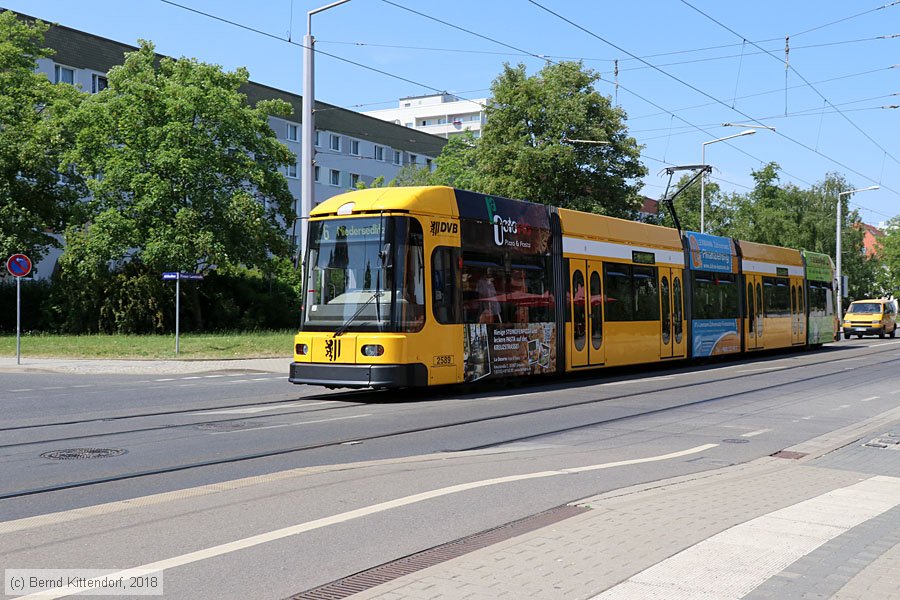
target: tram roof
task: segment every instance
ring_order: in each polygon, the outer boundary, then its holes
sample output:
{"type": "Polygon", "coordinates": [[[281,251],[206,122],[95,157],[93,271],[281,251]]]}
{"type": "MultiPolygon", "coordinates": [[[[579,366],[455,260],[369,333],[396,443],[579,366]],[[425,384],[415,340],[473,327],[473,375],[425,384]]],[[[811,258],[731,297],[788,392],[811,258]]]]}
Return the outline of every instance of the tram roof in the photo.
{"type": "Polygon", "coordinates": [[[802,266],[803,263],[801,254],[799,250],[745,241],[739,241],[743,260],[749,260],[795,266],[802,266]]]}
{"type": "Polygon", "coordinates": [[[340,212],[348,216],[353,215],[396,211],[401,212],[423,213],[440,217],[459,217],[453,188],[442,186],[424,186],[422,187],[392,187],[374,188],[352,191],[329,198],[312,209],[309,216],[316,217],[336,215],[340,209],[349,203],[354,203],[350,209],[345,208],[340,212]]]}
{"type": "Polygon", "coordinates": [[[563,234],[606,241],[624,242],[637,245],[670,249],[682,252],[682,243],[677,230],[649,224],[606,216],[580,212],[568,209],[559,209],[562,226],[563,234]]]}

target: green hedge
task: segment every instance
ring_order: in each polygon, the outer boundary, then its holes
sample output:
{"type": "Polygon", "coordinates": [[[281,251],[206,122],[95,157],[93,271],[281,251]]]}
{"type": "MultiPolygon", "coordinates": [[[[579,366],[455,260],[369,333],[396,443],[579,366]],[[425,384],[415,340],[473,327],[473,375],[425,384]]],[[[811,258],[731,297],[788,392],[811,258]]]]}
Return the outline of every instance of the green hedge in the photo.
{"type": "MultiPolygon", "coordinates": [[[[23,331],[76,334],[111,333],[132,334],[173,332],[175,324],[175,281],[162,281],[160,273],[152,273],[139,263],[129,263],[116,270],[96,272],[89,276],[68,276],[59,272],[49,281],[22,282],[23,331]]],[[[271,275],[244,269],[208,273],[203,281],[181,281],[181,332],[206,332],[230,330],[296,329],[299,324],[300,293],[299,278],[287,264],[277,265],[271,275]]],[[[0,284],[0,333],[15,333],[15,284],[0,284]]]]}

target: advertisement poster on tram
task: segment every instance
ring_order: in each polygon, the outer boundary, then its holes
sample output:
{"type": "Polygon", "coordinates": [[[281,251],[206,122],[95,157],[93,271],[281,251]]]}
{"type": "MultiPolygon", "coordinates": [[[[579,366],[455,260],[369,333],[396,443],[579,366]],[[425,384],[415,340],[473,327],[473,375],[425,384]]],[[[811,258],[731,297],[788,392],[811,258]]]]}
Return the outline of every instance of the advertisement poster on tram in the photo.
{"type": "Polygon", "coordinates": [[[706,357],[740,352],[739,320],[735,318],[722,318],[731,309],[736,315],[737,307],[737,289],[734,283],[734,276],[724,275],[737,273],[737,258],[732,239],[694,232],[686,232],[690,254],[689,268],[693,271],[693,314],[702,317],[692,319],[692,357],[706,357]]]}
{"type": "Polygon", "coordinates": [[[556,362],[555,340],[556,326],[551,322],[544,323],[487,323],[467,324],[464,348],[465,381],[474,381],[487,377],[504,377],[533,375],[553,372],[556,362]]]}
{"type": "Polygon", "coordinates": [[[693,352],[692,357],[704,357],[735,353],[740,352],[740,339],[738,333],[738,319],[710,319],[708,320],[692,320],[692,326],[693,352]]]}

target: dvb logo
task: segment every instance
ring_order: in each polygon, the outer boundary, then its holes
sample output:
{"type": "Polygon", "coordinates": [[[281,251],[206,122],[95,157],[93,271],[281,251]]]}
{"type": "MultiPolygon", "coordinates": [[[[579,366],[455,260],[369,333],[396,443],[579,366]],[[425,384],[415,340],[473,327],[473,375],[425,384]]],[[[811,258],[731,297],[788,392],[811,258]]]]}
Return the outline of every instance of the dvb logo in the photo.
{"type": "Polygon", "coordinates": [[[453,234],[458,234],[458,223],[443,222],[437,221],[431,221],[430,226],[430,231],[431,235],[446,234],[444,233],[453,234]]]}

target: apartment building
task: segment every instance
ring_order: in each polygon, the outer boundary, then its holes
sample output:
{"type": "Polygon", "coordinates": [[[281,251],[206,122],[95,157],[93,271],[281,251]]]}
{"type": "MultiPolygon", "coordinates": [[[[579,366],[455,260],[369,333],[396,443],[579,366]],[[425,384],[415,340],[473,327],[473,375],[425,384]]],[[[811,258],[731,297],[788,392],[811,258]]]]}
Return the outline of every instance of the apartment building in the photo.
{"type": "Polygon", "coordinates": [[[366,111],[362,114],[370,116],[405,127],[445,138],[471,131],[475,137],[480,137],[485,118],[484,108],[489,99],[485,98],[466,100],[445,92],[439,94],[401,98],[396,108],[366,111]]]}

